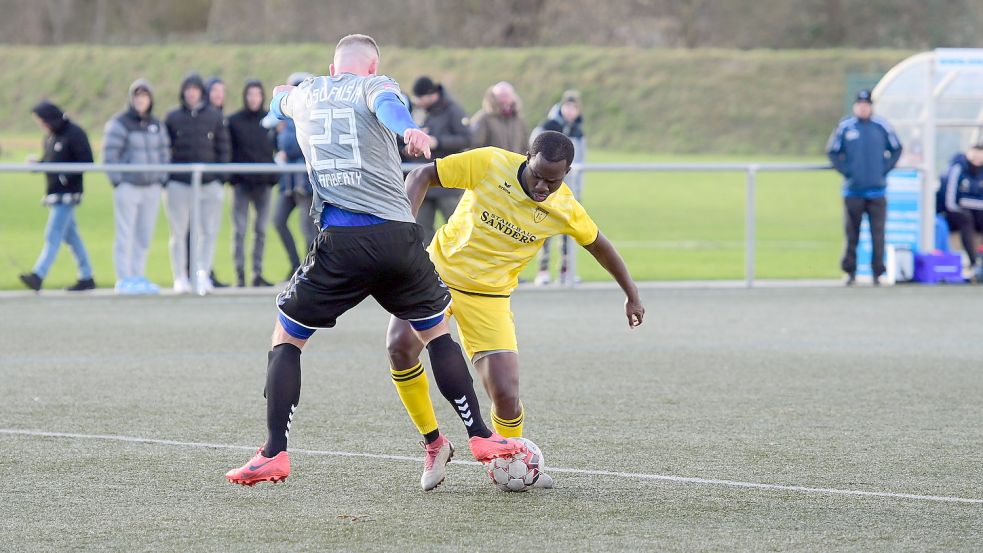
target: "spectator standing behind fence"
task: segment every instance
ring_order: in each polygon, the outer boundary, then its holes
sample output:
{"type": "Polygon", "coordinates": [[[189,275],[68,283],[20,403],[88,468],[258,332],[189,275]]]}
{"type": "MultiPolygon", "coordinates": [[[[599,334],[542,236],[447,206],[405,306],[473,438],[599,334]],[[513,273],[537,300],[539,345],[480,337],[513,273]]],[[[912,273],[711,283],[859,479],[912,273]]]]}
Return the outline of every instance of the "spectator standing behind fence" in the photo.
{"type": "MultiPolygon", "coordinates": [[[[430,145],[433,160],[466,150],[470,146],[471,132],[465,123],[466,115],[463,109],[445,90],[442,84],[433,82],[428,76],[421,76],[414,84],[412,90],[416,106],[422,108],[426,114],[421,126],[430,136],[430,145]]],[[[445,221],[449,219],[463,194],[463,190],[433,187],[428,190],[416,218],[417,222],[423,227],[425,243],[429,244],[435,233],[434,222],[437,211],[441,213],[445,221]]]]}
{"type": "MultiPolygon", "coordinates": [[[[207,104],[204,85],[198,74],[191,74],[182,82],[179,106],[170,111],[164,121],[171,144],[171,158],[173,163],[228,163],[230,159],[229,134],[222,114],[207,104]]],[[[191,173],[172,173],[169,178],[165,195],[171,234],[169,243],[175,292],[188,293],[192,290],[188,272],[189,248],[185,238],[190,232],[192,199],[191,173]]],[[[197,281],[198,289],[207,293],[213,286],[210,276],[221,219],[223,193],[221,175],[205,173],[202,177],[201,194],[199,200],[200,227],[197,252],[191,252],[198,261],[197,281]]]]}
{"type": "MultiPolygon", "coordinates": [[[[46,173],[46,194],[41,203],[49,208],[49,215],[45,230],[43,249],[31,273],[20,275],[20,281],[33,290],[38,291],[56,258],[62,242],[67,243],[74,253],[78,266],[78,281],[66,290],[81,291],[95,288],[92,270],[88,255],[78,230],[75,215],[76,206],[80,204],[83,193],[83,173],[46,173]]],[[[87,135],[82,129],[67,118],[60,108],[49,102],[43,102],[32,108],[36,121],[46,133],[42,163],[91,163],[93,158],[87,135]]]]}
{"type": "MultiPolygon", "coordinates": [[[[298,223],[305,241],[305,252],[316,239],[318,230],[310,214],[313,197],[313,190],[307,172],[281,173],[278,189],[279,195],[273,217],[273,225],[281,239],[290,261],[292,269],[285,279],[290,279],[300,263],[295,240],[288,226],[289,216],[295,209],[299,210],[298,223]]],[[[276,145],[277,152],[275,159],[278,164],[304,164],[305,160],[303,152],[297,141],[295,124],[292,119],[288,119],[277,126],[276,145]]],[[[287,84],[295,86],[312,76],[309,72],[295,72],[288,77],[287,84]]]]}
{"type": "MultiPolygon", "coordinates": [[[[113,256],[117,279],[115,289],[118,294],[157,294],[160,288],[145,277],[147,257],[159,210],[163,184],[167,181],[167,172],[150,171],[137,173],[107,173],[113,188],[115,231],[113,256]]],[[[128,108],[108,121],[105,126],[102,153],[103,162],[109,164],[166,164],[170,162],[170,145],[166,128],[152,115],[153,103],[153,89],[146,79],[138,79],[130,85],[128,93],[128,108]]]]}
{"type": "Polygon", "coordinates": [[[522,116],[521,100],[511,84],[503,81],[494,85],[487,90],[484,96],[481,109],[471,117],[472,147],[476,148],[492,146],[523,154],[528,150],[529,129],[522,116]]]}
{"type": "MultiPolygon", "coordinates": [[[[586,156],[586,143],[583,131],[582,106],[580,93],[575,90],[568,90],[563,93],[560,101],[549,110],[546,120],[534,129],[530,137],[531,144],[542,131],[553,131],[562,133],[570,139],[575,148],[574,164],[582,164],[586,156]]],[[[575,283],[579,278],[569,271],[569,258],[571,254],[570,237],[565,234],[558,238],[561,240],[561,262],[559,276],[560,283],[565,285],[575,283]]],[[[539,269],[534,282],[538,286],[550,284],[551,276],[549,267],[552,238],[546,238],[541,253],[539,269]]],[[[580,202],[583,186],[583,173],[578,169],[573,169],[564,179],[576,199],[580,202]]]]}
{"type": "Polygon", "coordinates": [[[959,234],[970,263],[970,267],[975,269],[978,261],[978,248],[977,233],[983,233],[983,142],[973,146],[964,154],[958,154],[951,160],[950,165],[943,177],[943,187],[946,217],[950,229],[959,234]]]}
{"type": "Polygon", "coordinates": [[[855,281],[856,265],[856,251],[863,214],[867,214],[873,246],[872,259],[873,283],[878,286],[880,277],[885,272],[884,259],[885,229],[887,207],[886,194],[886,175],[896,164],[903,148],[888,121],[874,115],[870,90],[862,90],[857,94],[853,107],[853,115],[841,121],[830,137],[827,147],[827,153],[836,170],[844,176],[843,189],[846,245],[840,268],[847,274],[846,285],[852,285],[855,281]]]}
{"type": "MultiPolygon", "coordinates": [[[[233,190],[234,259],[238,286],[243,288],[246,282],[245,271],[245,238],[248,228],[249,205],[254,209],[252,266],[253,270],[252,286],[271,286],[272,284],[264,279],[262,270],[266,231],[269,221],[269,211],[272,186],[277,183],[277,176],[273,174],[248,173],[231,175],[233,190]]],[[[231,143],[233,163],[273,163],[274,145],[268,130],[262,126],[262,121],[267,114],[265,108],[265,95],[261,81],[251,80],[246,82],[243,93],[243,108],[229,117],[228,122],[231,143]]]]}
{"type": "MultiPolygon", "coordinates": [[[[217,76],[212,76],[207,79],[204,84],[205,88],[205,95],[209,105],[224,115],[224,111],[226,95],[226,86],[223,80],[217,76]]],[[[217,279],[214,269],[213,267],[209,274],[213,288],[224,288],[229,285],[217,279]]],[[[222,174],[219,179],[223,182],[228,182],[228,175],[222,174]]],[[[187,238],[188,247],[190,251],[190,232],[187,238]]],[[[189,272],[190,270],[190,257],[189,259],[189,272]]]]}
{"type": "Polygon", "coordinates": [[[224,114],[224,110],[226,94],[226,85],[219,76],[211,76],[205,82],[205,92],[209,105],[224,114]]]}

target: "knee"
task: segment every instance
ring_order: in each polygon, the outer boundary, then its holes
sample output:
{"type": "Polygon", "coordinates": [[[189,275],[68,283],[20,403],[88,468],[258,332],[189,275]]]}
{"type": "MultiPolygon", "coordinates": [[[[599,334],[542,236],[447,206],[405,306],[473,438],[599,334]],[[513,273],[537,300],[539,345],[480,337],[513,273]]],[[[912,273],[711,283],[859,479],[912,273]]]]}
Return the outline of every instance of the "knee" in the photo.
{"type": "Polygon", "coordinates": [[[496,416],[505,419],[513,419],[519,416],[522,409],[518,391],[518,383],[516,382],[511,386],[502,386],[491,392],[490,393],[494,406],[496,416]]]}
{"type": "Polygon", "coordinates": [[[414,366],[419,362],[420,348],[419,340],[413,335],[412,331],[407,332],[402,329],[396,329],[389,332],[387,336],[387,351],[391,365],[397,369],[405,369],[414,366]]]}

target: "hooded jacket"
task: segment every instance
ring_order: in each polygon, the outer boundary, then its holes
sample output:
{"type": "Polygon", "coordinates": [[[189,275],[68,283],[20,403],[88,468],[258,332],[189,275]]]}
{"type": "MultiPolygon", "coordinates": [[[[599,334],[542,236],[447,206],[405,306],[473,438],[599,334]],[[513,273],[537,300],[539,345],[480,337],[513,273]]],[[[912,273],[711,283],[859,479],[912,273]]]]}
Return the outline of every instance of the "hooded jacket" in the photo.
{"type": "MultiPolygon", "coordinates": [[[[170,162],[170,143],[167,129],[152,115],[154,91],[146,79],[138,79],[129,86],[127,109],[117,114],[105,124],[102,157],[105,164],[166,164],[170,162]],[[141,116],[133,106],[134,94],[141,89],[146,90],[151,96],[151,104],[146,113],[141,116]]],[[[167,179],[167,172],[144,172],[140,173],[107,173],[114,188],[124,182],[139,186],[165,183],[167,179]]]]}
{"type": "MultiPolygon", "coordinates": [[[[46,136],[43,145],[44,153],[41,163],[89,163],[93,162],[92,152],[86,133],[78,126],[68,119],[58,107],[48,102],[42,102],[32,110],[52,131],[46,136]]],[[[47,185],[45,203],[50,205],[57,203],[76,204],[80,203],[83,190],[83,173],[46,173],[46,181],[47,185]]]]}
{"type": "Polygon", "coordinates": [[[434,159],[461,152],[469,148],[471,141],[471,131],[464,123],[466,115],[462,107],[447,94],[442,85],[437,85],[439,99],[426,110],[426,116],[421,126],[428,129],[428,134],[436,138],[438,142],[437,147],[431,154],[434,159]]]}
{"type": "Polygon", "coordinates": [[[501,148],[517,153],[526,153],[528,149],[529,130],[521,114],[521,106],[517,104],[515,113],[506,113],[502,107],[495,98],[491,87],[486,91],[481,108],[471,119],[472,147],[477,148],[488,146],[493,146],[501,148]]]}
{"type": "MultiPolygon", "coordinates": [[[[171,163],[228,163],[231,158],[229,134],[222,113],[208,105],[205,88],[199,75],[193,74],[185,78],[180,89],[180,105],[169,112],[165,119],[165,124],[171,144],[171,163]],[[184,90],[191,86],[197,86],[202,92],[202,99],[196,106],[188,106],[184,100],[184,90]]],[[[186,184],[191,182],[191,173],[175,173],[170,175],[171,180],[186,184]]],[[[223,175],[205,173],[202,182],[224,179],[223,175]]]]}
{"type": "MultiPolygon", "coordinates": [[[[267,113],[264,107],[266,103],[262,83],[256,80],[251,80],[246,82],[243,92],[243,108],[228,118],[228,126],[230,137],[233,163],[273,163],[274,143],[268,130],[262,126],[262,121],[267,113]],[[252,88],[258,88],[264,96],[257,111],[250,111],[246,102],[246,94],[252,88]]],[[[277,182],[278,176],[274,174],[245,173],[245,174],[231,174],[231,183],[235,186],[270,186],[277,182]]]]}
{"type": "Polygon", "coordinates": [[[835,169],[843,175],[843,197],[880,198],[886,196],[886,175],[896,164],[901,154],[902,147],[898,138],[889,124],[882,118],[874,116],[864,121],[856,117],[849,117],[841,121],[830,137],[827,147],[827,154],[835,169]]]}

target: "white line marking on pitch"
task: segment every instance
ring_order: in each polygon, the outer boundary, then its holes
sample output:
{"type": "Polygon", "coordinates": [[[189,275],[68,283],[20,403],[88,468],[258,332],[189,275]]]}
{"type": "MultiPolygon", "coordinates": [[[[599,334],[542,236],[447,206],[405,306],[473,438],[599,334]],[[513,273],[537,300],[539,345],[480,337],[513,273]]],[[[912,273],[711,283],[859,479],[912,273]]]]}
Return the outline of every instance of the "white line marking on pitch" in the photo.
{"type": "MultiPolygon", "coordinates": [[[[632,479],[651,480],[702,485],[833,495],[888,498],[948,503],[983,504],[983,499],[887,492],[758,483],[718,479],[598,470],[548,467],[549,472],[632,479]]],[[[14,429],[0,429],[0,434],[27,436],[110,441],[201,448],[243,450],[254,451],[256,447],[227,444],[192,442],[127,436],[52,432],[14,429]]],[[[395,455],[291,448],[290,452],[310,455],[361,458],[412,462],[419,463],[423,459],[415,457],[395,455]]],[[[480,463],[472,461],[454,461],[454,464],[480,466],[480,463]]]]}

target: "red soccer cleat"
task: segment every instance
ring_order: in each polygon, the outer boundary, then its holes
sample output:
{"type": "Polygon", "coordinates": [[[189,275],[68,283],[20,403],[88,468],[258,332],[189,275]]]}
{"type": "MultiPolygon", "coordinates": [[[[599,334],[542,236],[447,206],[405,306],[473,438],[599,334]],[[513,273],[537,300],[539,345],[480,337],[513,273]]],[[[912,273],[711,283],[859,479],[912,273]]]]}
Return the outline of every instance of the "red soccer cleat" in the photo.
{"type": "Polygon", "coordinates": [[[487,463],[497,458],[507,457],[520,452],[526,449],[526,445],[517,440],[507,439],[496,433],[492,433],[491,437],[485,438],[475,436],[469,439],[469,446],[474,457],[478,461],[482,463],[487,463]]]}
{"type": "Polygon", "coordinates": [[[263,447],[260,447],[256,454],[248,463],[237,469],[231,470],[224,475],[230,483],[252,486],[260,482],[269,481],[274,483],[284,481],[290,474],[290,461],[287,451],[282,451],[272,458],[263,456],[263,447]]]}

